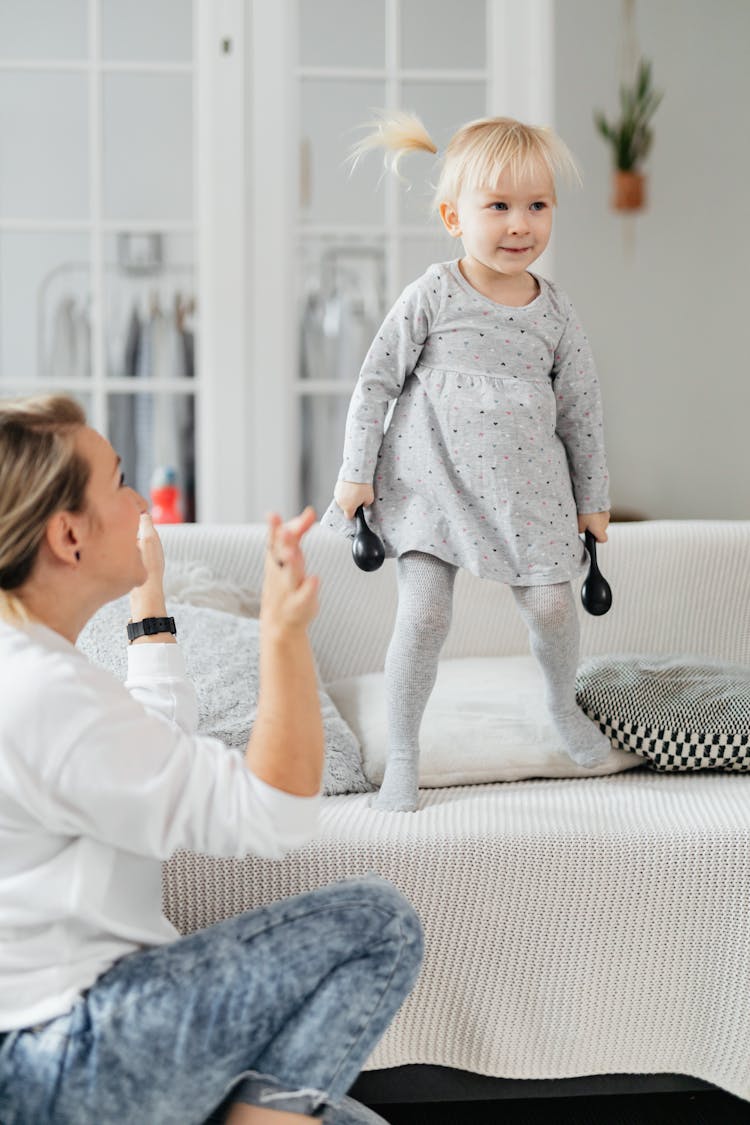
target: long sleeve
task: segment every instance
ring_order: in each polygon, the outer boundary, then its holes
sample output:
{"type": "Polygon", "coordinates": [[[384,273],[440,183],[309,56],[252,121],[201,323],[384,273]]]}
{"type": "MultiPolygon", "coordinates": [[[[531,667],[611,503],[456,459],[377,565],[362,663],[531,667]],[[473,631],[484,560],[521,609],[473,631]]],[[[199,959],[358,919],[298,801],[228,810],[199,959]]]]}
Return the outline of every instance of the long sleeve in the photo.
{"type": "Polygon", "coordinates": [[[568,314],[562,334],[555,350],[553,373],[557,412],[556,431],[565,446],[578,513],[605,511],[610,508],[609,481],[604,442],[602,403],[600,387],[589,343],[572,304],[566,300],[568,314]]]}
{"type": "Polygon", "coordinates": [[[406,380],[417,365],[435,313],[435,301],[431,299],[432,291],[422,278],[407,287],[390,310],[368,352],[351,400],[347,417],[343,461],[338,479],[359,483],[372,483],[378,454],[382,440],[386,416],[390,403],[399,396],[406,380]]]}
{"type": "MultiPolygon", "coordinates": [[[[128,676],[125,687],[148,713],[171,726],[176,731],[195,737],[198,727],[197,699],[193,685],[185,676],[184,659],[178,644],[149,644],[128,646],[128,676]]],[[[264,816],[268,817],[280,853],[305,843],[316,830],[320,802],[319,797],[301,797],[281,791],[259,779],[245,767],[245,773],[264,816]]],[[[243,776],[241,783],[245,787],[248,783],[243,776]]],[[[200,742],[214,742],[206,739],[200,742]]]]}
{"type": "Polygon", "coordinates": [[[195,735],[198,727],[198,712],[197,699],[193,685],[186,678],[183,654],[178,644],[152,644],[128,645],[128,672],[125,687],[147,712],[189,735],[195,735]]]}
{"type": "Polygon", "coordinates": [[[29,779],[29,787],[15,796],[47,831],[67,837],[86,837],[139,856],[166,859],[179,848],[229,857],[252,853],[277,858],[315,834],[319,809],[319,797],[297,798],[263,785],[246,767],[243,756],[214,739],[197,735],[194,696],[181,675],[181,654],[173,645],[142,645],[130,650],[129,691],[107,672],[92,665],[81,654],[51,654],[39,667],[40,680],[30,676],[19,681],[15,697],[8,702],[2,725],[4,752],[16,777],[29,779]]]}

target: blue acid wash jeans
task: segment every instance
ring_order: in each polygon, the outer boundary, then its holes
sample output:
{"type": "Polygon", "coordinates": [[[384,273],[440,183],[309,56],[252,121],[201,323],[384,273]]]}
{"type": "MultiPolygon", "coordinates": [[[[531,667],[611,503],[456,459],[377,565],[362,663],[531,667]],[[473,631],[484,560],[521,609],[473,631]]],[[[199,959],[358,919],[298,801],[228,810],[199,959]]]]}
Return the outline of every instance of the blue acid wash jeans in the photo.
{"type": "Polygon", "coordinates": [[[230,1104],[238,1102],[312,1116],[332,1125],[374,1125],[383,1118],[345,1095],[415,981],[422,960],[422,929],[414,909],[394,886],[374,875],[338,883],[259,908],[173,942],[128,954],[106,971],[66,1014],[36,1028],[5,1033],[0,1048],[0,1122],[4,1125],[187,1125],[223,1121],[230,1104]]]}

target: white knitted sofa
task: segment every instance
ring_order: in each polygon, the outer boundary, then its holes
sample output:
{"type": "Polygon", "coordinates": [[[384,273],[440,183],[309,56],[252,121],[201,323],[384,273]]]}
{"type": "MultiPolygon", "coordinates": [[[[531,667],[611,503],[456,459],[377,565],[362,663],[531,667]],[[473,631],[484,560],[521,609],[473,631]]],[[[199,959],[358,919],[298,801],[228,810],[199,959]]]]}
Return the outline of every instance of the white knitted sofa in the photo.
{"type": "MultiPolygon", "coordinates": [[[[396,883],[419,910],[426,932],[426,957],[420,980],[371,1058],[357,1087],[359,1095],[372,1102],[576,1093],[585,1090],[698,1088],[706,1081],[750,1101],[750,775],[734,773],[659,774],[645,768],[602,777],[476,785],[423,791],[419,812],[384,815],[370,808],[367,794],[325,798],[320,837],[280,862],[252,858],[225,860],[179,853],[165,866],[165,910],[182,932],[342,877],[375,871],[396,883]]],[[[614,589],[614,608],[605,618],[592,619],[581,610],[583,653],[696,654],[750,665],[750,522],[694,522],[615,524],[599,561],[614,589]]],[[[392,561],[375,574],[362,574],[351,562],[349,543],[315,527],[306,540],[309,569],[321,577],[321,612],[311,631],[322,681],[381,670],[396,607],[395,575],[392,561]]],[[[453,623],[444,658],[507,655],[528,652],[527,636],[507,589],[459,574],[453,623]]],[[[167,558],[182,563],[197,559],[232,583],[260,586],[265,531],[259,526],[197,526],[163,529],[167,558]]]]}

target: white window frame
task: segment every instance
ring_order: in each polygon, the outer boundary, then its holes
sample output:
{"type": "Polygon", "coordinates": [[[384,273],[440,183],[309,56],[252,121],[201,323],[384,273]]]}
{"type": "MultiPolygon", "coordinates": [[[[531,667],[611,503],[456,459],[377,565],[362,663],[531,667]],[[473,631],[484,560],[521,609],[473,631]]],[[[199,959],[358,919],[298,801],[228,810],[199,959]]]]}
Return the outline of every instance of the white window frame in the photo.
{"type": "MultiPolygon", "coordinates": [[[[89,422],[103,433],[107,433],[107,396],[117,392],[170,392],[195,395],[197,405],[205,399],[205,383],[198,363],[195,378],[189,380],[149,378],[147,385],[134,386],[131,379],[107,374],[105,339],[105,287],[104,236],[121,231],[196,234],[196,205],[188,221],[166,220],[157,216],[144,220],[106,220],[103,215],[102,191],[103,175],[103,131],[102,114],[103,76],[112,73],[186,74],[193,78],[193,107],[195,116],[198,62],[196,50],[191,62],[152,62],[136,60],[110,61],[103,58],[101,52],[100,0],[88,0],[87,11],[88,54],[85,58],[60,60],[47,58],[15,60],[3,58],[0,43],[0,71],[80,73],[86,76],[88,85],[89,181],[89,215],[87,220],[74,221],[47,217],[43,219],[22,219],[6,216],[0,219],[0,232],[51,233],[80,233],[89,237],[91,354],[91,375],[61,382],[58,378],[23,372],[0,383],[0,395],[6,382],[13,392],[27,394],[67,392],[90,396],[89,422]]],[[[202,480],[202,466],[206,452],[200,435],[196,434],[196,461],[200,484],[202,480]]],[[[193,0],[193,25],[196,45],[198,41],[195,10],[198,0],[193,0]]],[[[194,143],[196,169],[198,146],[194,143]]]]}

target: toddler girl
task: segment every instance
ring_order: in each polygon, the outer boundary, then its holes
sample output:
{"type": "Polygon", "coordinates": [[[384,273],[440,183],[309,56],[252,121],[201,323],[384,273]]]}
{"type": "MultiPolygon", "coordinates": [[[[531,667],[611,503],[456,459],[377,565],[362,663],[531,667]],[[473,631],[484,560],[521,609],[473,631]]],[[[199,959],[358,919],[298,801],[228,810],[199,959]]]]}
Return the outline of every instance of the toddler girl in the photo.
{"type": "MultiPolygon", "coordinates": [[[[444,155],[435,202],[447,231],[463,243],[463,258],[432,265],[395,301],[367,355],[348,411],[342,468],[332,502],[321,523],[352,536],[354,511],[363,503],[371,527],[382,537],[387,556],[397,556],[399,601],[394,633],[386,656],[389,744],[385,777],[374,805],[385,810],[414,810],[418,796],[419,726],[437,674],[438,657],[450,625],[454,579],[458,568],[509,584],[530,633],[531,648],[544,673],[548,708],[572,760],[590,768],[606,759],[610,742],[575,704],[579,630],[572,584],[586,569],[586,551],[578,534],[589,528],[600,543],[606,541],[609,502],[600,392],[588,341],[570,301],[557,285],[529,271],[550,238],[557,173],[576,171],[570,152],[552,131],[505,118],[490,118],[467,123],[451,138],[444,155]]],[[[399,113],[382,121],[358,146],[358,154],[381,145],[395,170],[401,155],[410,149],[437,150],[419,119],[399,113]]]]}

